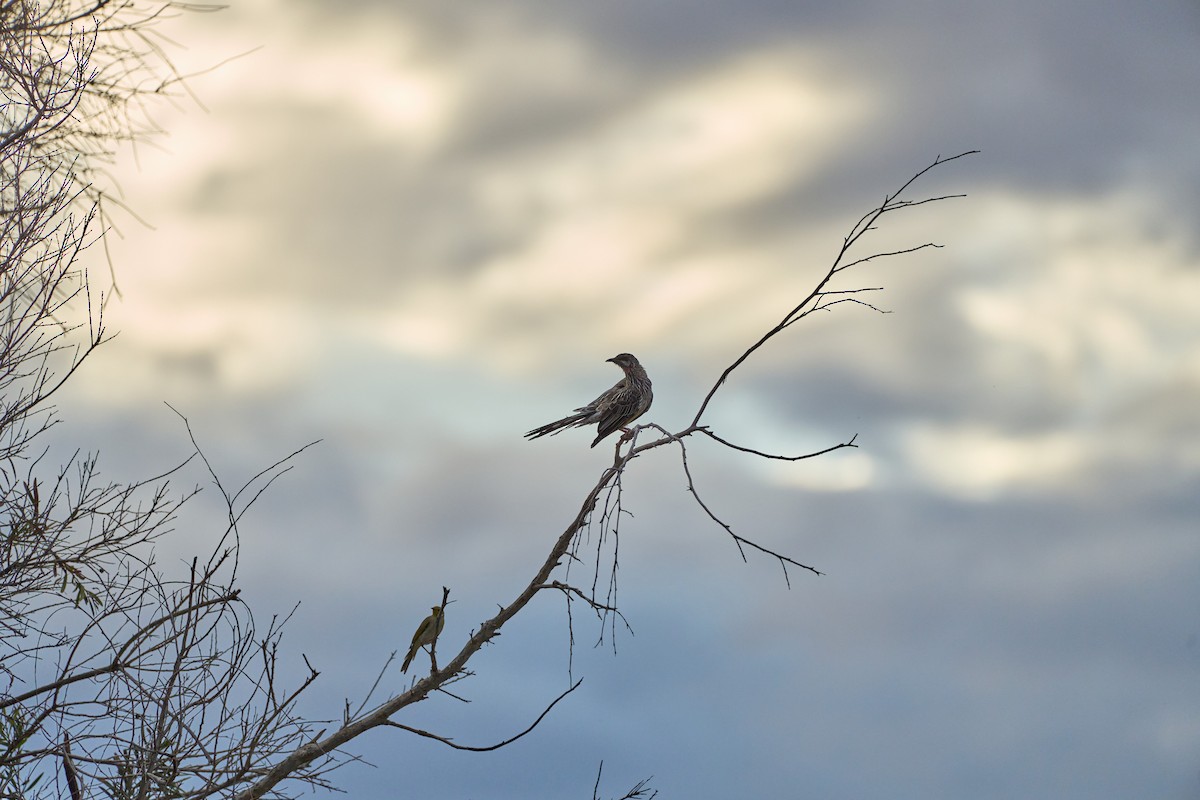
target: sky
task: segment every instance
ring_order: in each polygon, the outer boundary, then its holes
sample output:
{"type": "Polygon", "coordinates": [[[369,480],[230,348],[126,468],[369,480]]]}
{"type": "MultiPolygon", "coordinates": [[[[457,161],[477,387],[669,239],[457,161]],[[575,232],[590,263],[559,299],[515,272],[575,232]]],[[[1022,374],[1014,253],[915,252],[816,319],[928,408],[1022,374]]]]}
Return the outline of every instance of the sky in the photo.
{"type": "MultiPolygon", "coordinates": [[[[855,267],[842,288],[883,287],[869,297],[885,314],[846,304],[792,326],[738,369],[705,416],[716,433],[752,448],[798,455],[856,438],[857,447],[797,463],[766,461],[695,441],[688,462],[707,503],[740,534],[822,571],[784,576],[772,559],[739,552],[688,496],[677,451],[662,447],[629,466],[620,543],[619,604],[632,629],[593,649],[601,628],[576,607],[573,653],[562,598],[540,598],[478,656],[456,699],[433,696],[401,720],[480,746],[520,732],[576,677],[585,680],[532,734],[493,754],[460,753],[389,729],[360,738],[335,782],[356,798],[588,797],[602,761],[601,797],[618,796],[646,776],[664,797],[971,798],[1192,798],[1200,796],[1200,212],[1200,8],[1193,2],[678,2],[259,2],[164,21],[172,55],[196,96],[154,112],[168,135],[124,154],[112,170],[128,203],[151,227],[126,220],[110,245],[121,293],[105,316],[116,335],[58,397],[60,446],[101,450],[108,478],[130,480],[156,473],[190,451],[179,408],[223,479],[234,486],[298,447],[319,439],[249,513],[242,528],[244,595],[261,620],[298,606],[285,639],[285,661],[299,671],[303,652],[323,674],[302,710],[327,719],[359,697],[447,585],[453,594],[439,652],[445,653],[523,587],[612,456],[584,430],[527,443],[520,434],[591,400],[620,376],[605,358],[632,351],[654,379],[655,403],[645,420],[678,431],[724,368],[807,294],[856,220],[938,156],[981,152],[938,168],[914,187],[912,198],[966,194],[885,217],[858,255],[932,243],[942,246],[855,267]]],[[[166,554],[184,556],[220,527],[212,491],[190,505],[166,554]]],[[[407,685],[393,663],[382,682],[392,692],[407,685]]]]}

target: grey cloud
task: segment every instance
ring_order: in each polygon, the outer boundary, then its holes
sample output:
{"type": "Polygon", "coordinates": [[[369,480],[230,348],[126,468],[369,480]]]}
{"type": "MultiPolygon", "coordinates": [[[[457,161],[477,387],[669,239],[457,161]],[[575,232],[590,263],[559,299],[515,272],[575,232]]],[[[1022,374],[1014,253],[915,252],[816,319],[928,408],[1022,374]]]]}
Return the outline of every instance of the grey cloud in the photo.
{"type": "MultiPolygon", "coordinates": [[[[1012,437],[1072,430],[1110,446],[1062,486],[1008,489],[990,500],[957,500],[904,473],[857,492],[805,492],[769,483],[757,467],[697,443],[689,462],[713,507],[739,531],[828,572],[819,578],[796,574],[790,592],[768,558],[748,562],[688,498],[673,450],[639,459],[626,480],[632,516],[622,538],[621,601],[637,635],[619,639],[619,658],[590,649],[595,623],[579,621],[577,659],[588,690],[566,701],[522,747],[479,759],[381,735],[361,745],[379,771],[356,765],[338,777],[355,797],[392,797],[398,769],[413,795],[511,796],[586,794],[602,757],[610,796],[651,772],[666,795],[790,797],[798,786],[824,796],[1136,798],[1195,792],[1195,728],[1170,724],[1195,710],[1196,626],[1196,467],[1185,447],[1195,439],[1195,381],[1182,370],[1105,409],[1064,369],[969,327],[955,299],[961,290],[1032,281],[1052,265],[973,255],[958,224],[970,219],[971,197],[951,212],[931,211],[918,228],[948,249],[886,267],[880,303],[895,314],[837,312],[760,353],[714,402],[714,418],[739,430],[741,399],[750,398],[788,429],[834,441],[857,431],[866,457],[903,468],[902,434],[916,423],[981,426],[1012,437]]],[[[1178,201],[1179,218],[1145,221],[1147,238],[1195,234],[1197,105],[1184,102],[1195,84],[1195,9],[1183,4],[1096,10],[1093,4],[848,4],[743,3],[503,4],[482,9],[434,2],[309,5],[314,20],[356,27],[355,7],[416,22],[432,57],[464,58],[490,36],[568,32],[616,74],[574,93],[551,81],[496,89],[457,120],[449,146],[421,155],[366,138],[338,108],[282,104],[258,110],[255,124],[280,136],[198,188],[191,212],[251,218],[263,237],[241,259],[241,291],[304,306],[323,337],[308,372],[261,391],[199,391],[213,369],[207,349],[171,361],[162,394],[117,411],[65,394],[70,414],[111,457],[115,475],[138,475],[188,449],[174,415],[146,411],[168,398],[196,421],[202,442],[231,478],[248,475],[311,438],[325,438],[248,518],[244,566],[256,605],[280,611],[302,602],[288,643],[330,670],[312,706],[327,717],[357,685],[365,688],[431,592],[448,583],[458,599],[450,627],[460,635],[512,593],[529,565],[561,529],[608,456],[567,437],[527,444],[519,434],[611,380],[573,315],[534,304],[478,323],[492,338],[532,329],[546,339],[544,359],[522,371],[490,370],[487,352],[441,361],[404,357],[321,326],[383,310],[420,278],[454,282],[537,232],[536,211],[500,220],[472,193],[476,173],[584,135],[629,104],[757,48],[814,47],[828,63],[884,91],[890,105],[810,179],[703,220],[686,246],[783,242],[796,225],[835,233],[934,155],[978,146],[986,152],[926,185],[931,192],[1006,189],[1030,203],[1071,202],[1132,187],[1178,201]]],[[[519,730],[566,683],[565,627],[560,608],[546,603],[504,633],[469,687],[476,704],[422,703],[427,725],[475,743],[519,730]]],[[[724,362],[675,331],[643,345],[656,382],[655,422],[683,421],[724,362]]],[[[834,468],[838,453],[802,468],[834,468]]]]}

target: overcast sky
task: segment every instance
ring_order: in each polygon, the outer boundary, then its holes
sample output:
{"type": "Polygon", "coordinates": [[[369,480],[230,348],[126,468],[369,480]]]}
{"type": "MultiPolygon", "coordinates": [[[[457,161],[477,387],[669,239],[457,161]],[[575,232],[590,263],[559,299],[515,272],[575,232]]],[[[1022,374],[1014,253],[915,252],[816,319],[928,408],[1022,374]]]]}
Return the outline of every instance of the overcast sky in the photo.
{"type": "MultiPolygon", "coordinates": [[[[167,23],[185,72],[246,54],[190,82],[201,102],[158,114],[170,136],[116,165],[127,200],[155,229],[127,222],[112,247],[123,294],[107,315],[119,336],[92,359],[60,403],[62,443],[103,450],[109,478],[142,478],[188,452],[187,436],[163,400],[187,415],[215,466],[234,485],[306,442],[322,439],[248,516],[243,533],[245,595],[263,618],[301,603],[286,641],[291,665],[304,653],[324,672],[305,709],[315,717],[337,717],[343,697],[358,698],[446,585],[454,593],[441,648],[446,653],[525,583],[612,455],[581,431],[527,443],[520,434],[591,399],[620,375],[605,358],[633,351],[655,379],[650,421],[680,429],[723,368],[806,294],[856,219],[940,154],[983,151],[935,171],[912,195],[968,194],[888,218],[859,255],[935,241],[945,247],[867,264],[843,285],[886,287],[870,298],[889,315],[847,305],[803,322],[753,356],[718,395],[708,417],[716,432],[750,447],[797,454],[858,437],[859,447],[797,464],[769,463],[695,442],[691,467],[710,505],[742,534],[822,570],[785,579],[773,561],[739,553],[687,496],[677,455],[665,447],[635,462],[627,476],[618,599],[634,633],[593,651],[599,628],[577,612],[574,674],[586,680],[533,734],[497,754],[463,754],[389,730],[352,747],[379,768],[352,764],[335,777],[353,798],[457,798],[587,797],[603,759],[602,796],[618,796],[643,776],[670,798],[1195,798],[1200,792],[1200,17],[1196,2],[821,2],[259,2],[167,23]]],[[[561,602],[541,599],[472,664],[478,675],[455,689],[473,703],[433,697],[406,720],[476,746],[519,732],[568,684],[568,627],[561,602]]],[[[177,548],[204,546],[209,500],[182,520],[177,548]]],[[[384,685],[405,685],[394,664],[384,685]]]]}

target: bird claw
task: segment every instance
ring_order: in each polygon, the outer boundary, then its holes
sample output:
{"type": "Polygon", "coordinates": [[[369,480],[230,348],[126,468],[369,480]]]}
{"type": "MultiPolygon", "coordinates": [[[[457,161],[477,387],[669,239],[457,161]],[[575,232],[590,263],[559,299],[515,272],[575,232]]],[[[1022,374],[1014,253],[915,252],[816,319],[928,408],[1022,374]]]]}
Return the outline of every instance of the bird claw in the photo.
{"type": "Polygon", "coordinates": [[[615,448],[619,450],[622,445],[633,440],[640,427],[623,427],[619,429],[621,431],[621,435],[615,443],[615,448]]]}

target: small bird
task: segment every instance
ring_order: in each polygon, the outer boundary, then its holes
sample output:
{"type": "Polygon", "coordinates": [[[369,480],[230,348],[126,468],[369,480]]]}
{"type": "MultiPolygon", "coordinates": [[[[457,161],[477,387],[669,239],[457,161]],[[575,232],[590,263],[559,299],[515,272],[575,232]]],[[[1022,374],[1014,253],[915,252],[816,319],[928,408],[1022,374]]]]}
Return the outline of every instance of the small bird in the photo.
{"type": "Polygon", "coordinates": [[[421,648],[433,644],[443,630],[444,624],[444,618],[443,607],[434,605],[431,609],[432,613],[421,622],[413,636],[411,644],[402,666],[402,673],[406,672],[413,658],[421,648]]]}
{"type": "Polygon", "coordinates": [[[555,434],[567,428],[597,424],[597,436],[591,444],[593,448],[603,439],[618,430],[628,433],[626,426],[641,416],[650,408],[653,398],[651,381],[636,357],[626,352],[606,360],[619,366],[624,372],[624,377],[613,386],[587,405],[576,409],[572,415],[532,430],[525,434],[526,438],[532,439],[551,434],[555,434]]]}

